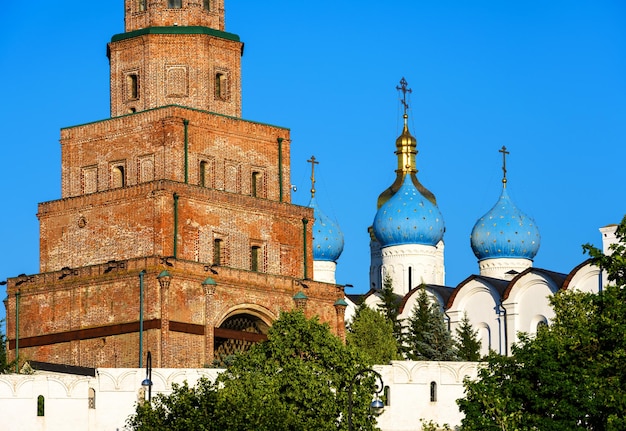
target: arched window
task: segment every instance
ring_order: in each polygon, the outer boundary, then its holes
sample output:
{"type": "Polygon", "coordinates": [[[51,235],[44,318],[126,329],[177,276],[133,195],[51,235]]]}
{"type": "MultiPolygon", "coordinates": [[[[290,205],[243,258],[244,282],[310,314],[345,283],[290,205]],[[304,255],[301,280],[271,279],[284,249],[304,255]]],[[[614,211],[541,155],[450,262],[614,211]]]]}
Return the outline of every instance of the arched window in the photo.
{"type": "Polygon", "coordinates": [[[182,8],[182,0],[168,0],[168,8],[182,8]]]}
{"type": "Polygon", "coordinates": [[[138,7],[138,11],[141,12],[145,11],[146,9],[146,1],[148,0],[137,0],[138,7]]]}
{"type": "Polygon", "coordinates": [[[39,395],[37,398],[37,417],[41,417],[45,416],[45,399],[43,395],[39,395]]]}
{"type": "Polygon", "coordinates": [[[541,329],[544,329],[548,327],[548,323],[542,320],[537,323],[536,330],[537,334],[541,329]]]}
{"type": "Polygon", "coordinates": [[[430,402],[436,402],[437,400],[437,383],[433,381],[433,382],[430,383],[430,402]]]}
{"type": "Polygon", "coordinates": [[[125,185],[124,167],[120,165],[112,167],[112,179],[111,177],[112,184],[112,188],[115,188],[124,187],[125,185]]]}
{"type": "Polygon", "coordinates": [[[95,389],[93,388],[89,388],[88,395],[88,408],[91,409],[95,409],[96,407],[96,396],[95,389]]]}
{"type": "Polygon", "coordinates": [[[203,0],[203,6],[205,10],[210,11],[210,0],[203,0]]]}

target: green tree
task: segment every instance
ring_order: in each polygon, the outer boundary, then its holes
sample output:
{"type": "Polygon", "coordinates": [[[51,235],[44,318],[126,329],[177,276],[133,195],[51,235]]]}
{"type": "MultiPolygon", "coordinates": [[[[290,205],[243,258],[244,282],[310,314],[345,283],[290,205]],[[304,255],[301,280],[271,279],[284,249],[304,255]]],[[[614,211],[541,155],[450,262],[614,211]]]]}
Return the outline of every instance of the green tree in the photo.
{"type": "Polygon", "coordinates": [[[387,273],[383,280],[383,287],[380,292],[380,296],[382,303],[379,305],[379,309],[385,317],[393,325],[393,334],[398,347],[398,357],[403,356],[404,336],[402,319],[399,319],[401,297],[394,292],[392,278],[387,273]]]}
{"type": "Polygon", "coordinates": [[[480,354],[481,342],[478,336],[478,330],[474,330],[465,312],[464,315],[459,326],[455,329],[455,346],[458,359],[462,361],[479,361],[481,356],[480,354]]]}
{"type": "Polygon", "coordinates": [[[173,392],[169,395],[158,394],[153,399],[151,404],[143,403],[137,405],[135,414],[127,420],[127,426],[134,430],[141,430],[145,431],[152,430],[159,431],[163,430],[180,431],[220,431],[218,419],[221,413],[217,411],[217,387],[206,378],[201,378],[194,387],[190,387],[186,382],[182,385],[173,384],[173,392]]]}
{"type": "Polygon", "coordinates": [[[255,345],[246,352],[237,355],[228,369],[219,376],[215,385],[205,382],[200,391],[183,386],[154,405],[138,406],[135,415],[127,421],[133,430],[160,430],[173,429],[152,416],[170,417],[194,423],[195,428],[183,429],[229,430],[236,431],[253,430],[257,431],[284,430],[297,431],[320,430],[347,430],[348,390],[352,388],[354,430],[375,430],[375,418],[369,409],[374,391],[374,376],[366,375],[354,383],[353,378],[368,364],[359,352],[343,344],[341,340],[332,334],[326,324],[320,324],[317,319],[306,319],[300,311],[284,312],[270,329],[267,341],[255,345]]]}
{"type": "Polygon", "coordinates": [[[486,367],[480,370],[477,381],[465,381],[466,397],[457,402],[464,415],[463,430],[626,430],[626,311],[626,217],[616,230],[617,244],[611,245],[611,253],[606,255],[589,244],[582,247],[592,258],[592,262],[602,268],[611,284],[598,294],[562,291],[550,298],[556,315],[551,326],[541,328],[533,338],[522,334],[520,343],[512,348],[512,357],[502,357],[493,353],[488,356],[486,367]]]}
{"type": "Polygon", "coordinates": [[[424,286],[421,286],[418,296],[409,321],[408,334],[406,335],[407,345],[407,359],[418,360],[449,361],[458,359],[457,358],[452,337],[446,326],[438,303],[431,301],[424,286]]]}
{"type": "Polygon", "coordinates": [[[346,335],[347,344],[354,347],[362,352],[369,360],[370,364],[386,364],[393,360],[398,359],[398,345],[393,333],[393,324],[379,311],[373,310],[363,303],[356,310],[354,317],[349,326],[346,335]]]}

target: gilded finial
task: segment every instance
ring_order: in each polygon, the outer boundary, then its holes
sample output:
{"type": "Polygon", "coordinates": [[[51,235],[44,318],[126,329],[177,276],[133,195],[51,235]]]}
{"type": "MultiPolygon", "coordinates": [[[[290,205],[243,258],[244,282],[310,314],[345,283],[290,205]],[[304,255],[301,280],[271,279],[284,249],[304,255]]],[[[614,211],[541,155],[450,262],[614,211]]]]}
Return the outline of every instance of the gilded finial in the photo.
{"type": "Polygon", "coordinates": [[[507,179],[506,176],[507,171],[506,166],[506,157],[509,153],[510,154],[507,150],[505,146],[501,146],[503,147],[498,151],[502,153],[503,159],[503,164],[502,168],[503,172],[503,177],[502,182],[506,188],[507,179]]]}
{"type": "Polygon", "coordinates": [[[311,190],[311,196],[313,199],[316,191],[314,186],[315,182],[315,165],[320,163],[316,161],[315,155],[314,157],[312,154],[311,159],[307,160],[307,162],[311,163],[312,172],[311,177],[311,185],[312,183],[311,190]]]}
{"type": "Polygon", "coordinates": [[[412,93],[412,89],[408,88],[408,84],[405,78],[403,76],[400,82],[400,86],[395,87],[397,90],[402,92],[402,99],[400,100],[402,104],[404,109],[404,113],[403,117],[407,119],[408,115],[407,112],[409,108],[409,105],[407,101],[407,93],[410,94],[412,93]]]}

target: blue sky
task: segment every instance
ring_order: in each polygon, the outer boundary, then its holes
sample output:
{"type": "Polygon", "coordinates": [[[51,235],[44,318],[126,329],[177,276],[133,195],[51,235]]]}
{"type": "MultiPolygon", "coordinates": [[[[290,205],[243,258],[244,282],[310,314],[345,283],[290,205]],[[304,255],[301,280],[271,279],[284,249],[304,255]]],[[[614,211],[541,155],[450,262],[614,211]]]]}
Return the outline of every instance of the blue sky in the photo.
{"type": "MultiPolygon", "coordinates": [[[[323,211],[338,222],[345,235],[345,249],[338,266],[337,282],[353,284],[355,293],[368,290],[369,252],[367,229],[374,219],[377,196],[393,182],[396,164],[394,143],[401,126],[401,111],[395,86],[404,75],[412,89],[409,127],[418,141],[417,163],[421,182],[435,194],[446,223],[446,284],[454,286],[478,269],[468,237],[476,220],[493,206],[501,190],[501,155],[497,152],[504,144],[511,153],[507,162],[510,196],[538,225],[543,239],[534,266],[566,273],[583,260],[581,243],[600,244],[599,227],[620,221],[625,212],[626,183],[621,172],[626,155],[626,2],[615,0],[539,1],[463,1],[445,0],[351,1],[226,0],[226,31],[238,34],[245,43],[243,62],[243,118],[289,127],[292,135],[292,183],[298,187],[293,203],[308,204],[310,168],[306,161],[313,154],[321,164],[316,167],[316,197],[323,211]]],[[[60,198],[60,128],[109,117],[108,63],[105,48],[112,35],[123,32],[123,0],[92,2],[66,0],[62,2],[9,2],[2,6],[3,28],[0,40],[0,82],[4,83],[0,113],[4,157],[2,187],[0,279],[38,272],[38,238],[37,203],[60,198]]]]}

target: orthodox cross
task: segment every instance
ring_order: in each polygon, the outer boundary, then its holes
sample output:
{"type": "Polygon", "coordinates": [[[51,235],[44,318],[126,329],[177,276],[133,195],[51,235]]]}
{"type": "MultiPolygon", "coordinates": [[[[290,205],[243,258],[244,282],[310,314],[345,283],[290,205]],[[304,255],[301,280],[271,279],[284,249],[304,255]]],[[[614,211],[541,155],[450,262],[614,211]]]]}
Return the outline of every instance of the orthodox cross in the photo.
{"type": "Polygon", "coordinates": [[[315,182],[315,165],[320,163],[316,161],[316,159],[312,154],[311,159],[307,160],[307,162],[311,163],[312,170],[311,179],[311,184],[312,184],[311,189],[311,193],[312,199],[314,196],[316,191],[314,186],[315,182]]]}
{"type": "Polygon", "coordinates": [[[502,182],[506,184],[507,181],[506,176],[507,171],[506,166],[506,156],[511,153],[507,151],[505,146],[501,146],[503,147],[498,151],[502,153],[503,159],[503,164],[502,168],[503,172],[503,178],[502,182]]]}
{"type": "Polygon", "coordinates": [[[404,113],[406,116],[409,106],[407,100],[407,93],[411,94],[413,89],[407,88],[408,84],[405,78],[403,76],[400,82],[400,86],[395,87],[398,91],[402,91],[403,95],[401,102],[404,108],[404,113]]]}

